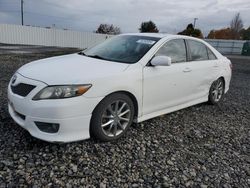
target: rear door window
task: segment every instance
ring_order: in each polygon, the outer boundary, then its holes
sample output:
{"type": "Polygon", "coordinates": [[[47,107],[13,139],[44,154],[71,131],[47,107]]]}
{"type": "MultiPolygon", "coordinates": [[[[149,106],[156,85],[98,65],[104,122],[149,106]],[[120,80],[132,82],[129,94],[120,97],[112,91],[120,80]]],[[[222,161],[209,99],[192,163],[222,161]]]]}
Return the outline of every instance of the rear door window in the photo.
{"type": "Polygon", "coordinates": [[[207,51],[207,49],[206,45],[200,42],[193,40],[188,40],[188,42],[190,54],[191,61],[200,61],[207,60],[209,59],[207,51]]]}

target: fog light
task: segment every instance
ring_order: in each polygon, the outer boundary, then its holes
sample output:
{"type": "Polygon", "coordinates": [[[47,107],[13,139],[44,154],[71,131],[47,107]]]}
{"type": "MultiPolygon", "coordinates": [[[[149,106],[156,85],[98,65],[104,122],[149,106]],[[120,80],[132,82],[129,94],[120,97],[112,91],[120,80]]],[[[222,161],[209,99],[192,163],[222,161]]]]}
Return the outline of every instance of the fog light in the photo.
{"type": "Polygon", "coordinates": [[[48,133],[57,133],[59,129],[59,124],[55,123],[49,123],[39,122],[35,122],[36,126],[38,127],[40,131],[48,133]]]}

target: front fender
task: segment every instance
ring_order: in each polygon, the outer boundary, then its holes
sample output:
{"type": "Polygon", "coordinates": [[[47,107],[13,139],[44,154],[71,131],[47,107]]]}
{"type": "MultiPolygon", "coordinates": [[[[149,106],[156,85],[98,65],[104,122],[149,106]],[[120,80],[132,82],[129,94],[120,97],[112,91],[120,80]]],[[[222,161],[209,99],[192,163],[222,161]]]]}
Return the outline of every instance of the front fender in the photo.
{"type": "Polygon", "coordinates": [[[89,91],[84,94],[84,97],[90,98],[95,97],[93,98],[100,97],[105,97],[112,93],[120,91],[123,91],[131,93],[136,98],[138,105],[138,116],[140,116],[142,111],[142,90],[143,92],[142,85],[142,80],[143,82],[142,73],[142,66],[139,64],[134,64],[130,66],[125,71],[115,74],[114,75],[100,78],[98,78],[92,81],[92,86],[89,90],[89,91]]]}

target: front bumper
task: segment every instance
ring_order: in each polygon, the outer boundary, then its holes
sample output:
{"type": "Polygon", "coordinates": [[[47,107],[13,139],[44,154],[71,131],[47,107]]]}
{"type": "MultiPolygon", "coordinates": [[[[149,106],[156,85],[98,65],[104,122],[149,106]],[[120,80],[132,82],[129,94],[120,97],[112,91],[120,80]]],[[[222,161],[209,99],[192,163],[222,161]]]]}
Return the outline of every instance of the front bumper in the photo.
{"type": "Polygon", "coordinates": [[[9,102],[8,106],[9,112],[14,121],[29,132],[33,136],[42,140],[50,142],[69,142],[81,140],[86,139],[90,137],[89,132],[89,127],[90,123],[91,115],[94,109],[97,105],[103,98],[87,98],[82,96],[66,99],[33,101],[32,98],[43,88],[47,86],[45,83],[27,78],[17,73],[17,79],[15,84],[21,83],[25,83],[34,85],[37,87],[29,93],[26,97],[22,97],[18,95],[13,93],[11,89],[11,84],[9,84],[8,91],[8,98],[9,102]],[[54,123],[59,124],[59,128],[58,132],[54,133],[49,133],[41,131],[36,125],[35,122],[54,123]]]}

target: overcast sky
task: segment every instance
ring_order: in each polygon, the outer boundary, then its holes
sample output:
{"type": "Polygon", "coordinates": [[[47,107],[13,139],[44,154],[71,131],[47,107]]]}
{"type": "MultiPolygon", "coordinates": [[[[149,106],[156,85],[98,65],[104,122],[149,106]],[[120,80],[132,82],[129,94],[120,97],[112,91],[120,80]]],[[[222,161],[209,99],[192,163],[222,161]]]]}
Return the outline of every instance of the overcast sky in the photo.
{"type": "MultiPolygon", "coordinates": [[[[55,24],[57,28],[64,28],[83,31],[94,31],[100,23],[106,23],[113,24],[120,27],[123,33],[130,32],[137,32],[141,22],[151,20],[155,22],[161,32],[176,33],[184,29],[188,23],[191,23],[196,16],[198,18],[197,27],[201,29],[205,35],[212,29],[216,29],[229,26],[230,21],[237,12],[240,12],[245,27],[250,27],[250,0],[24,0],[24,25],[45,26],[51,26],[55,24]]],[[[20,4],[21,0],[0,0],[0,23],[21,24],[20,13],[20,4]]]]}

